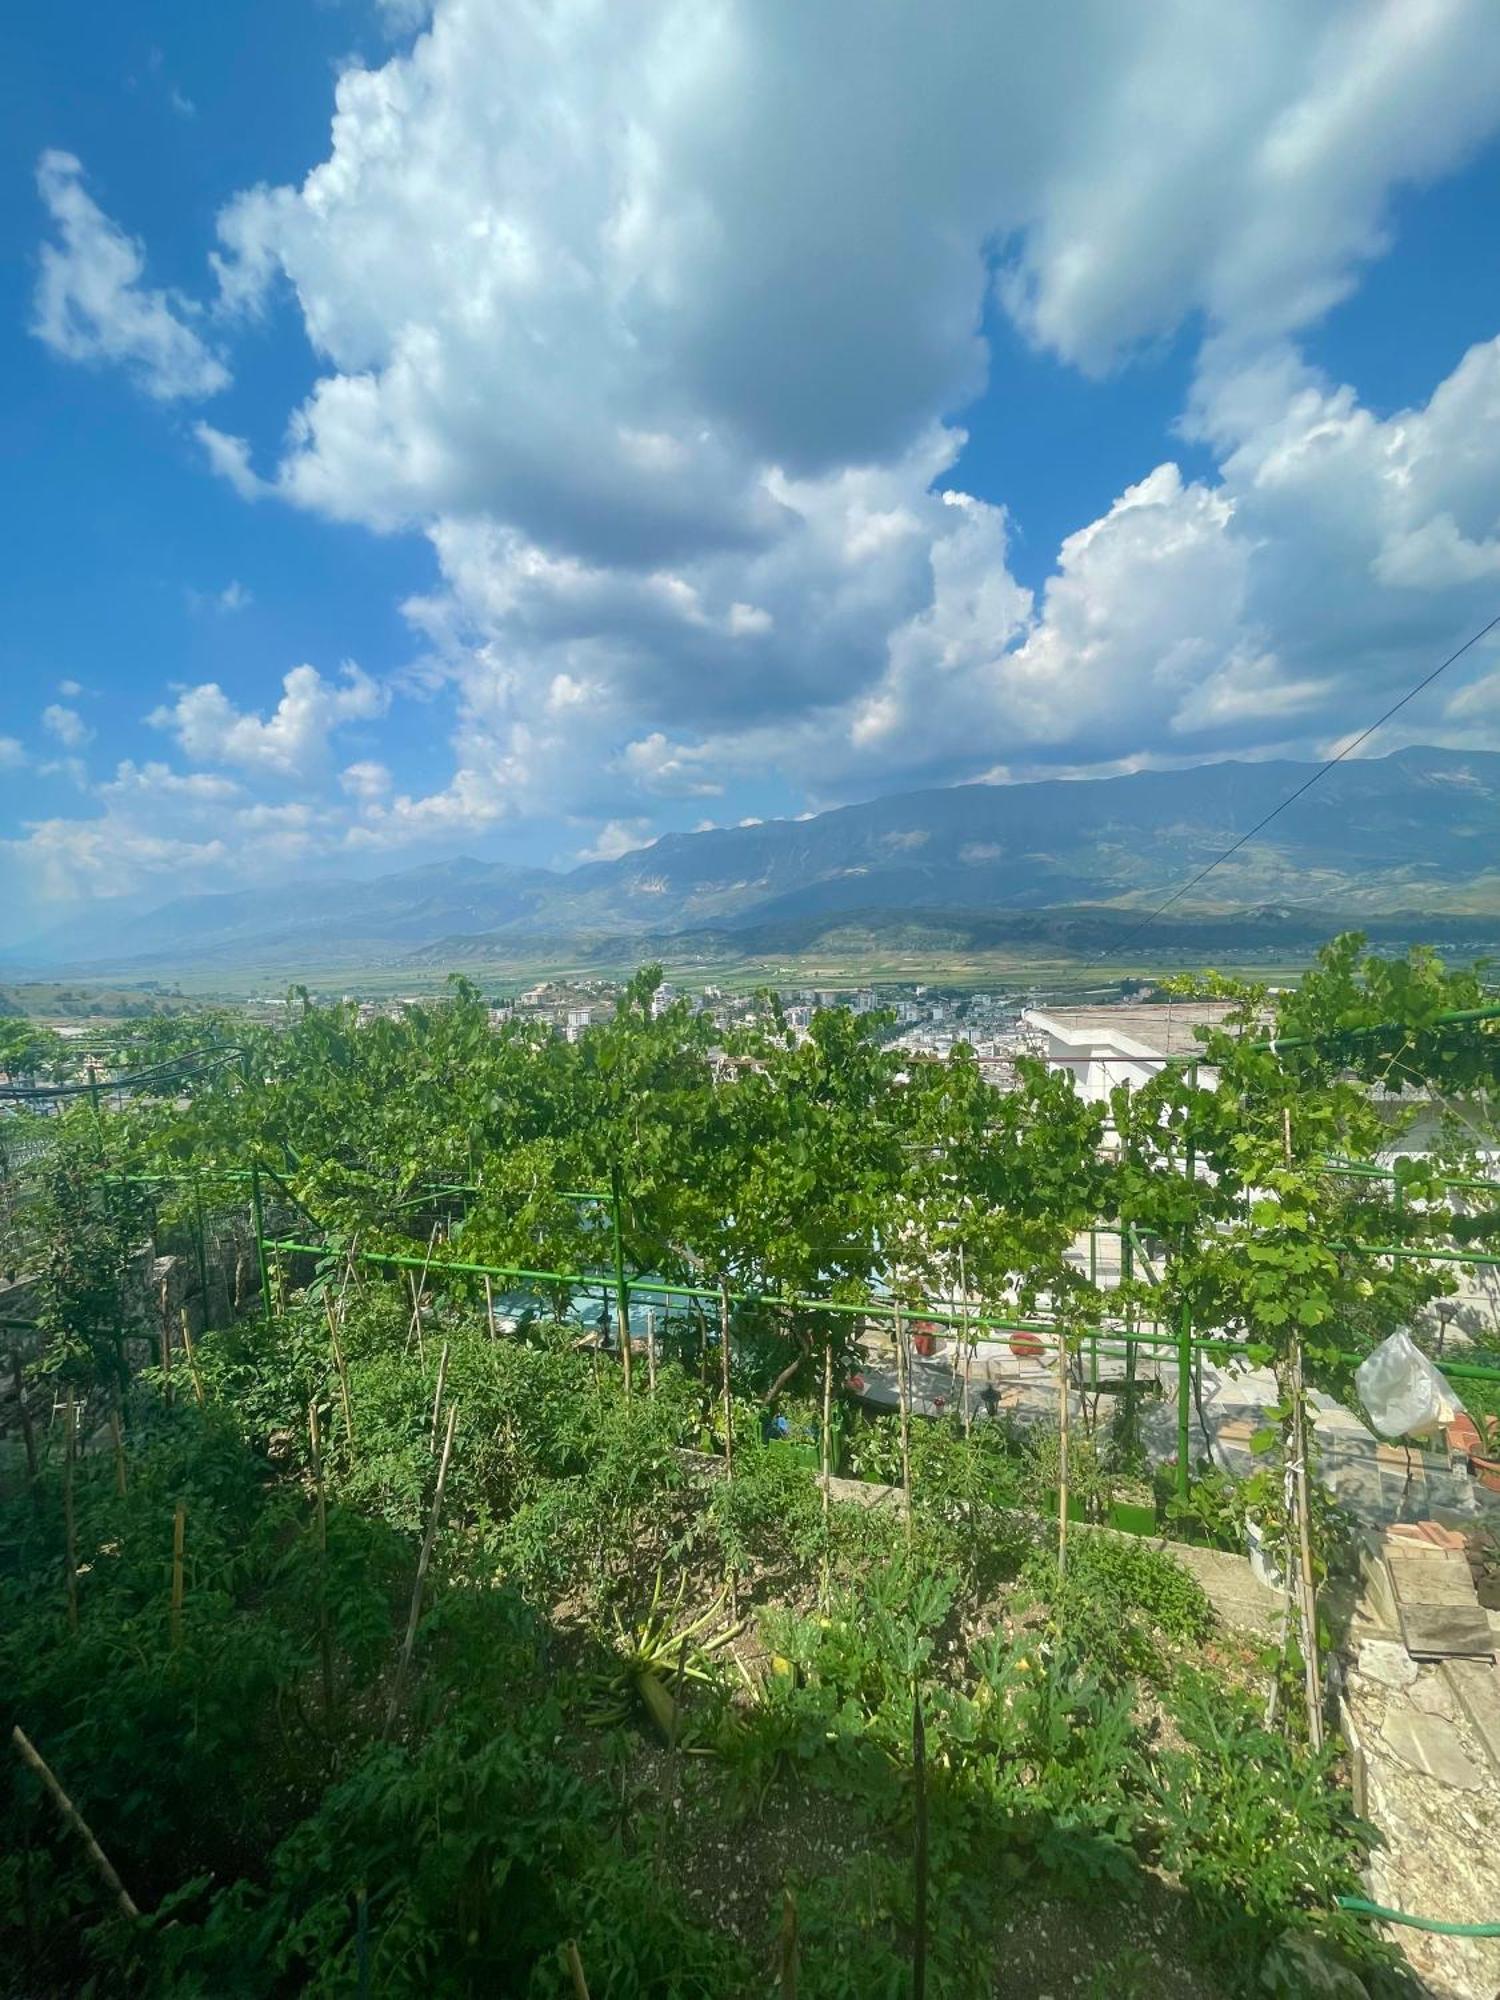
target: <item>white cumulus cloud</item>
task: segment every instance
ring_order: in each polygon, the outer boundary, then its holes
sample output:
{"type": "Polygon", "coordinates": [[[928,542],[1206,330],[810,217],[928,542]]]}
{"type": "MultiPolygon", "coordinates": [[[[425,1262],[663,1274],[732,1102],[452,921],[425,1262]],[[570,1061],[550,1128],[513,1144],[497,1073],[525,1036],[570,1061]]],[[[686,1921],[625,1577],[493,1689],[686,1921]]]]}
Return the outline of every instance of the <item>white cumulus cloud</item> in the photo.
{"type": "Polygon", "coordinates": [[[151,397],[164,401],[209,397],[229,384],[229,372],[190,322],[194,310],[179,297],[143,285],[145,261],[142,249],[101,210],[84,187],[82,163],[70,153],[49,149],[39,159],[36,182],[55,234],[41,246],[31,329],[52,350],[71,361],[122,365],[151,397]]]}
{"type": "MultiPolygon", "coordinates": [[[[305,786],[324,814],[282,817],[278,837],[391,850],[526,819],[585,821],[603,829],[588,853],[640,843],[691,799],[724,798],[724,821],[766,809],[983,775],[1122,770],[1234,752],[1313,750],[1362,723],[1477,623],[1500,577],[1500,345],[1483,340],[1405,411],[1383,414],[1312,367],[1303,337],[1391,246],[1395,198],[1457,169],[1500,130],[1500,40],[1488,0],[1274,0],[1232,11],[1181,0],[770,8],[736,0],[497,7],[488,0],[386,1],[404,38],[377,67],[348,67],[338,81],[327,153],[295,185],[252,188],[219,215],[214,323],[225,339],[257,313],[297,314],[317,376],[298,408],[245,421],[246,436],[198,423],[207,466],[247,501],[279,501],[378,532],[417,531],[434,553],[433,585],[404,606],[423,653],[417,679],[451,744],[451,765],[429,790],[406,785],[384,743],[350,745],[341,769],[329,740],[346,723],[375,723],[385,694],[352,670],[340,683],[306,666],[244,706],[212,683],[178,692],[154,717],[191,762],[305,786]],[[1165,342],[1197,343],[1188,458],[1169,434],[1093,520],[1078,519],[1046,574],[1023,583],[1012,554],[1026,524],[1004,495],[1007,397],[1017,392],[986,338],[987,314],[1006,313],[1025,339],[1077,372],[1148,368],[1165,342]],[[987,388],[997,487],[987,498],[963,490],[964,410],[987,388]]],[[[53,315],[84,357],[123,360],[156,392],[217,370],[191,308],[145,289],[141,253],[92,203],[71,156],[53,156],[44,285],[93,303],[53,315]],[[48,255],[97,274],[49,280],[48,255]]],[[[1489,655],[1477,656],[1435,728],[1500,733],[1489,655]]]]}
{"type": "Polygon", "coordinates": [[[215,682],[184,689],[173,704],[156,709],[149,719],[154,726],[173,733],[185,755],[199,762],[228,765],[279,775],[306,774],[325,759],[331,735],[346,723],[372,720],[384,713],[388,698],[384,689],[353,663],[345,664],[339,682],[327,681],[312,665],[297,666],[283,677],[281,698],[267,718],[238,710],[215,682]]]}
{"type": "Polygon", "coordinates": [[[50,704],[43,709],[41,718],[44,729],[68,750],[76,751],[82,749],[92,740],[93,732],[76,710],[63,704],[50,704]]]}

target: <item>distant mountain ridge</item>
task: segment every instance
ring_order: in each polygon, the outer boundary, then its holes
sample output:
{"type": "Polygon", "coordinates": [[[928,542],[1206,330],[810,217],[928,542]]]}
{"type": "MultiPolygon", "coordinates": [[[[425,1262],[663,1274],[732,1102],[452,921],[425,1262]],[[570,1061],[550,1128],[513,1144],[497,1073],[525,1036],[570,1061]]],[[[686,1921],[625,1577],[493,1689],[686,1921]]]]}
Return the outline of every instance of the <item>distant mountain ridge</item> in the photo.
{"type": "MultiPolygon", "coordinates": [[[[1144,908],[1192,876],[1298,788],[1315,766],[1233,762],[1102,779],[963,786],[898,795],[794,820],[665,836],[646,849],[561,872],[460,858],[365,881],[305,881],[280,888],[178,899],[143,917],[65,926],[11,956],[39,966],[338,963],[372,955],[470,958],[520,942],[744,933],[774,950],[777,933],[813,935],[848,917],[879,925],[921,911],[961,925],[1007,913],[1144,908]]],[[[1283,906],[1358,915],[1500,916],[1500,753],[1416,749],[1340,764],[1178,906],[1180,916],[1283,906]]]]}

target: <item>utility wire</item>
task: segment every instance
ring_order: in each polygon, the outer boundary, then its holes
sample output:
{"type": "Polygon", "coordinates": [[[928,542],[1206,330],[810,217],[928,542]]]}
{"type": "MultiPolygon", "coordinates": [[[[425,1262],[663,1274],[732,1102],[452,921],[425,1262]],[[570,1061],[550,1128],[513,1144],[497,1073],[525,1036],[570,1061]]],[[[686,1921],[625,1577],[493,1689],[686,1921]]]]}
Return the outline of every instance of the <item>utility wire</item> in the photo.
{"type": "Polygon", "coordinates": [[[1350,755],[1500,624],[1499,612],[1407,692],[1254,825],[1170,895],[1122,939],[1107,947],[1091,964],[1100,963],[1129,945],[1165,912],[1258,835],[1261,831],[1350,755]]]}

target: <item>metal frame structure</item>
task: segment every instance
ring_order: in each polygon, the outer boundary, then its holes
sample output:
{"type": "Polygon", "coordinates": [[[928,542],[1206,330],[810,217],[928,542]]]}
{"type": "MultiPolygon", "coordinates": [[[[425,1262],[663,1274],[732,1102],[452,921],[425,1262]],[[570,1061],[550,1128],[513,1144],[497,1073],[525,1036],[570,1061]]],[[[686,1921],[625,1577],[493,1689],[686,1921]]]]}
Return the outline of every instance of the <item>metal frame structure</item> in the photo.
{"type": "MultiPolygon", "coordinates": [[[[633,1297],[719,1303],[896,1322],[919,1318],[961,1330],[974,1342],[1019,1332],[1070,1347],[1090,1343],[1095,1384],[1100,1340],[1123,1341],[1129,1385],[1138,1346],[1171,1348],[1177,1356],[1178,1494],[1190,1498],[1190,1390],[1194,1357],[1251,1355],[1259,1344],[1245,1338],[1196,1332],[1186,1300],[1182,1301],[1176,1330],[1147,1329],[1129,1318],[1078,1332],[1052,1319],[988,1313],[938,1300],[852,1302],[811,1296],[739,1291],[663,1280],[626,1271],[622,1211],[626,1199],[617,1167],[608,1190],[561,1190],[561,1199],[605,1205],[610,1213],[611,1268],[577,1272],[482,1264],[443,1257],[350,1249],[345,1253],[359,1264],[519,1283],[613,1290],[622,1334],[621,1349],[627,1391],[631,1375],[630,1306],[633,1297]]],[[[191,1183],[195,1188],[199,1274],[207,1297],[206,1250],[202,1232],[203,1182],[247,1182],[263,1312],[268,1320],[274,1311],[270,1256],[327,1256],[329,1246],[266,1233],[263,1176],[273,1181],[318,1230],[322,1226],[276,1171],[256,1158],[246,1167],[215,1170],[211,1175],[129,1175],[122,1178],[158,1185],[191,1183]]],[[[1500,1268],[1500,1253],[1413,1244],[1338,1244],[1326,1246],[1340,1254],[1460,1263],[1479,1268],[1500,1268]]],[[[1090,1280],[1097,1286],[1097,1236],[1116,1235],[1120,1241],[1120,1281],[1132,1282],[1137,1255],[1149,1274],[1150,1266],[1133,1223],[1123,1218],[1120,1224],[1090,1227],[1090,1280]]],[[[1252,1052],[1273,1054],[1393,1033],[1396,1024],[1384,1023],[1324,1035],[1279,1037],[1251,1045],[1252,1052]]],[[[68,1097],[99,1092],[153,1080],[185,1059],[179,1057],[135,1077],[26,1091],[18,1087],[0,1088],[0,1095],[68,1097]]],[[[392,1211],[483,1191],[477,1183],[434,1182],[392,1211]]],[[[1438,1015],[1431,1027],[1468,1027],[1500,1019],[1500,1003],[1438,1015]]],[[[1325,1163],[1330,1173],[1399,1182],[1393,1168],[1332,1158],[1325,1163]]],[[[1456,1379],[1500,1383],[1500,1369],[1445,1359],[1444,1372],[1456,1379]]],[[[1500,1183],[1469,1177],[1442,1177],[1448,1187],[1500,1193],[1500,1183]]],[[[1162,1069],[1187,1068],[1196,1075],[1203,1051],[1162,1057],[1162,1069]]],[[[188,1051],[189,1062],[203,1055],[231,1058],[238,1050],[188,1051]]],[[[1365,1357],[1339,1348],[1336,1357],[1352,1366],[1365,1357]]],[[[1197,1170],[1190,1150],[1186,1171],[1197,1170]]]]}

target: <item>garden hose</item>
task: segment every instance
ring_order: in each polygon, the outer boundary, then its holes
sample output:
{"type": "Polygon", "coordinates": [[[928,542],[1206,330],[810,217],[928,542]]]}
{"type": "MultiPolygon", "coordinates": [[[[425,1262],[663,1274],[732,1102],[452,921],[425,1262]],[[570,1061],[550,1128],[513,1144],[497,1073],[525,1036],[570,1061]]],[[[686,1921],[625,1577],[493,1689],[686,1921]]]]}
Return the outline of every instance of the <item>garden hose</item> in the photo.
{"type": "Polygon", "coordinates": [[[1441,1935],[1473,1937],[1500,1937],[1500,1921],[1484,1923],[1457,1923],[1444,1920],[1409,1915],[1359,1897],[1344,1896],[1337,1898],[1338,1907],[1359,1914],[1369,1915],[1382,1921],[1441,1935]]]}

